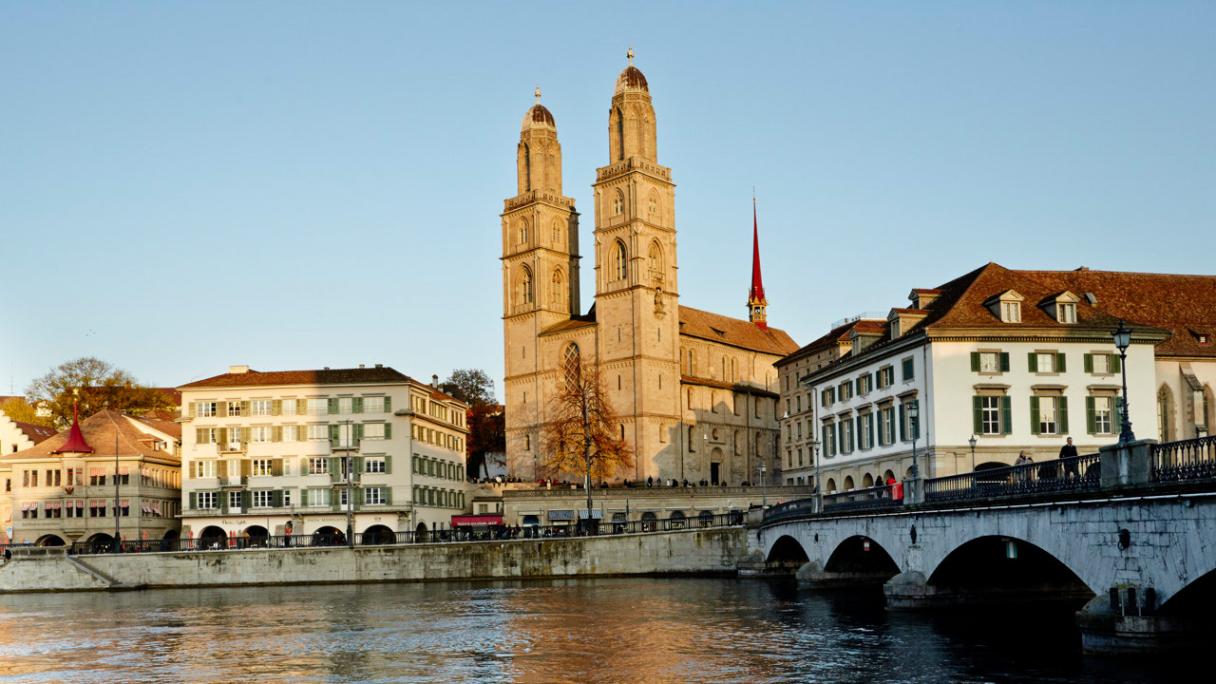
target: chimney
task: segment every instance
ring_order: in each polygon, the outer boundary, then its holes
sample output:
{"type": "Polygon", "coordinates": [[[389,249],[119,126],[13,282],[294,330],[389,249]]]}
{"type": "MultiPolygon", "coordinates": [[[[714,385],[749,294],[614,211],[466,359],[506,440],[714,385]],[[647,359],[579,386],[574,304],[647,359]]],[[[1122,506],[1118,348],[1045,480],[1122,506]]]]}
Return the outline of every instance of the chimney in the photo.
{"type": "Polygon", "coordinates": [[[379,369],[382,368],[383,368],[383,364],[377,363],[376,365],[375,363],[375,368],[379,369]]]}
{"type": "Polygon", "coordinates": [[[250,370],[250,366],[242,364],[240,365],[230,365],[228,368],[228,374],[247,374],[250,370]]]}
{"type": "Polygon", "coordinates": [[[365,367],[366,366],[362,363],[358,364],[358,366],[359,369],[364,369],[365,367]]]}
{"type": "Polygon", "coordinates": [[[432,381],[431,386],[436,389],[438,388],[438,375],[434,374],[432,376],[432,381]]]}

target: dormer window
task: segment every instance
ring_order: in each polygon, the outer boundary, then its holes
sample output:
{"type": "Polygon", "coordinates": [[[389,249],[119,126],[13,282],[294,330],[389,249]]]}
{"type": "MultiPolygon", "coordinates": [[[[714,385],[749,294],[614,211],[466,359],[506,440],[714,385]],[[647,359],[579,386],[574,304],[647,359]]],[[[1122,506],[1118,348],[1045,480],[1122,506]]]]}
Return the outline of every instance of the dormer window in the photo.
{"type": "Polygon", "coordinates": [[[1003,301],[1001,304],[1001,321],[1007,323],[1017,323],[1021,321],[1020,308],[1020,302],[1012,301],[1003,301]]]}
{"type": "Polygon", "coordinates": [[[1004,323],[1018,323],[1022,322],[1021,311],[1021,304],[1025,298],[1014,290],[1007,290],[997,295],[994,295],[984,302],[984,306],[988,308],[990,312],[1004,323]]]}
{"type": "Polygon", "coordinates": [[[1081,301],[1079,297],[1068,291],[1064,291],[1046,298],[1040,302],[1040,306],[1054,319],[1060,324],[1075,324],[1077,320],[1077,304],[1081,301]]]}
{"type": "Polygon", "coordinates": [[[1076,303],[1061,303],[1057,305],[1058,321],[1063,324],[1071,324],[1076,323],[1077,319],[1076,314],[1076,303]]]}

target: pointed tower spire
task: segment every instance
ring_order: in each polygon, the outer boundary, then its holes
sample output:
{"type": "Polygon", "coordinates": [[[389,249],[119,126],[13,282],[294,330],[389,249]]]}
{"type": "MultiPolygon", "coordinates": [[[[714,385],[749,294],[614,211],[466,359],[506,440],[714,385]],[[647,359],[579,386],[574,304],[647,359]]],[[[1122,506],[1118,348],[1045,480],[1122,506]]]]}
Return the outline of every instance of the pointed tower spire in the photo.
{"type": "Polygon", "coordinates": [[[76,401],[74,399],[73,408],[73,422],[69,431],[68,437],[65,443],[53,452],[57,454],[70,453],[93,453],[94,449],[87,444],[80,427],[78,417],[78,409],[76,401]]]}
{"type": "Polygon", "coordinates": [[[756,199],[753,192],[753,251],[751,285],[747,302],[749,321],[762,329],[767,329],[766,311],[767,303],[762,280],[760,256],[758,242],[758,224],[756,204],[756,199]]]}

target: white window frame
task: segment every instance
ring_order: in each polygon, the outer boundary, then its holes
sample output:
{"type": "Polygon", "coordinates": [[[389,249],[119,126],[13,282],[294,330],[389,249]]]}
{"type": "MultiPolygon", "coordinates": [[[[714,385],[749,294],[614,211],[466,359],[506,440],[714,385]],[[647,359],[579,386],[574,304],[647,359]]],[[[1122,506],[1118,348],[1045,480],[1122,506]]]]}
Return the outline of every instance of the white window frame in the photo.
{"type": "Polygon", "coordinates": [[[1054,395],[1042,395],[1038,397],[1039,411],[1039,434],[1044,435],[1059,435],[1059,397],[1054,395]],[[1044,410],[1049,406],[1051,410],[1044,410]]]}
{"type": "Polygon", "coordinates": [[[364,489],[364,503],[367,505],[382,505],[385,503],[383,495],[383,489],[380,487],[368,487],[364,489]]]}
{"type": "Polygon", "coordinates": [[[1003,397],[1000,395],[981,395],[981,434],[985,436],[995,436],[1003,434],[1002,425],[1001,405],[1003,397]]]}

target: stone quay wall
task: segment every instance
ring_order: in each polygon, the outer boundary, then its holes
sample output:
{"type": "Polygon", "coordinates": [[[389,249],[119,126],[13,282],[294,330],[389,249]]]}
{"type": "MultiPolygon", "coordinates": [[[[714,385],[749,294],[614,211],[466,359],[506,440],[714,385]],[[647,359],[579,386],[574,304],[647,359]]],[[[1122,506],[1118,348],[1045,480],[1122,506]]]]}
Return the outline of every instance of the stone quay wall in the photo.
{"type": "Polygon", "coordinates": [[[68,556],[57,552],[15,557],[0,567],[0,593],[300,584],[314,584],[635,575],[732,574],[747,549],[746,531],[739,527],[593,537],[380,546],[274,549],[68,556]]]}

